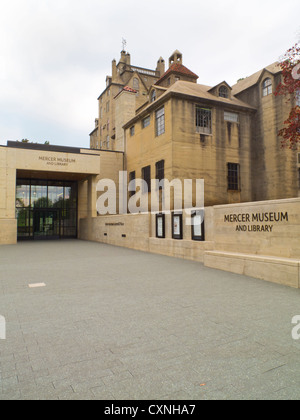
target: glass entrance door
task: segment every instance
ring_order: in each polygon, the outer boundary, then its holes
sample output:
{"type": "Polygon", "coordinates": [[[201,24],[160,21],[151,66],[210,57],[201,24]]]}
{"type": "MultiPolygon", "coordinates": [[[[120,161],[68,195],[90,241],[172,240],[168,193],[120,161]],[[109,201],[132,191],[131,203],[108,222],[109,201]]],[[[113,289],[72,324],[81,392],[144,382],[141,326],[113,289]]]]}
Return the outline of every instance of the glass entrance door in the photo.
{"type": "Polygon", "coordinates": [[[18,225],[18,240],[33,239],[77,238],[77,220],[78,186],[77,182],[48,180],[35,180],[17,179],[16,192],[16,214],[18,225]]]}
{"type": "Polygon", "coordinates": [[[59,228],[60,224],[59,215],[59,210],[52,210],[35,209],[33,212],[33,224],[34,230],[33,228],[34,239],[59,239],[59,228]]]}

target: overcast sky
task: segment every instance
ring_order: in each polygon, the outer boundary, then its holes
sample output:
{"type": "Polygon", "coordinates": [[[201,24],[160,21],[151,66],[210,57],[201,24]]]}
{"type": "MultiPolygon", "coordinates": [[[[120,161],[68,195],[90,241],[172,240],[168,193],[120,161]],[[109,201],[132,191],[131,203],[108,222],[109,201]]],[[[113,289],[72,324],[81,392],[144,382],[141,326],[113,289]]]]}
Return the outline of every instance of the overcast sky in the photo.
{"type": "Polygon", "coordinates": [[[278,60],[282,54],[300,39],[300,0],[210,0],[152,0],[148,2],[140,0],[0,0],[1,9],[0,18],[0,144],[6,144],[6,140],[19,140],[27,138],[35,142],[49,141],[53,144],[83,147],[89,147],[89,134],[94,127],[94,121],[97,116],[97,97],[105,88],[105,75],[111,75],[111,59],[119,60],[123,36],[127,41],[127,50],[131,55],[132,64],[142,67],[155,68],[159,57],[163,56],[166,61],[176,48],[183,53],[183,64],[199,75],[199,83],[212,86],[224,80],[232,85],[241,77],[245,77],[278,60]]]}

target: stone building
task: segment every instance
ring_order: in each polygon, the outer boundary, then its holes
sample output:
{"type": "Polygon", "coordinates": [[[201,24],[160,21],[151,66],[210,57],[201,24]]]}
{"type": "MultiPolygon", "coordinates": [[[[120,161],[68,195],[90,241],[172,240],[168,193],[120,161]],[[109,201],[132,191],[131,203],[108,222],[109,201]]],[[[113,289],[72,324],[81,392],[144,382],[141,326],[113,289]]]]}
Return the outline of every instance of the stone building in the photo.
{"type": "Polygon", "coordinates": [[[161,58],[158,60],[156,70],[135,66],[131,64],[131,58],[130,54],[123,50],[118,65],[115,59],[112,62],[112,75],[106,77],[106,88],[98,98],[98,107],[99,111],[98,116],[95,120],[95,128],[90,134],[90,146],[92,149],[109,150],[115,150],[122,151],[123,145],[116,141],[116,121],[115,116],[116,112],[115,97],[125,88],[135,93],[136,99],[136,108],[145,103],[150,88],[160,77],[165,71],[165,61],[161,58]]]}
{"type": "Polygon", "coordinates": [[[163,176],[167,179],[205,179],[205,204],[209,205],[297,197],[299,193],[299,157],[296,150],[281,149],[281,140],[277,134],[289,114],[294,98],[288,104],[285,97],[275,97],[273,94],[282,77],[280,67],[276,63],[239,82],[231,87],[224,81],[213,87],[197,83],[198,77],[195,73],[184,66],[182,54],[177,49],[169,59],[169,67],[164,73],[160,72],[160,76],[148,89],[141,98],[134,89],[131,77],[129,86],[123,87],[113,99],[115,150],[124,151],[129,180],[141,178],[147,181],[151,179],[163,176]]]}

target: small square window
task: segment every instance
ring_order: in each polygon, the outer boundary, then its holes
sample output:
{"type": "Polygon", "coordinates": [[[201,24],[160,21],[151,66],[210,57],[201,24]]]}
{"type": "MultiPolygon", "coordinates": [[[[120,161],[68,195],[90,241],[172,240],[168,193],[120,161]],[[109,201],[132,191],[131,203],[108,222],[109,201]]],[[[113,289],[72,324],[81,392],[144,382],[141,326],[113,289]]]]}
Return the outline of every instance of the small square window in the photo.
{"type": "Polygon", "coordinates": [[[149,126],[150,124],[150,116],[147,116],[147,117],[143,119],[142,123],[142,127],[145,128],[149,126]]]}

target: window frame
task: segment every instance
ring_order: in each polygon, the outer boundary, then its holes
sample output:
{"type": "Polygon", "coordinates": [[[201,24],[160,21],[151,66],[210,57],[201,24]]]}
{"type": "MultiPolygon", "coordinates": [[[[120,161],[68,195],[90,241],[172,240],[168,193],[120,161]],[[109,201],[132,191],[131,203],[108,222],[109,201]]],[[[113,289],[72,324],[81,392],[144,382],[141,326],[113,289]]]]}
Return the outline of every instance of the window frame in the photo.
{"type": "MultiPolygon", "coordinates": [[[[150,193],[151,191],[151,165],[149,165],[142,168],[142,180],[145,181],[148,187],[148,191],[147,192],[150,193]],[[148,172],[148,173],[146,172],[147,170],[148,172]]],[[[143,193],[147,193],[144,190],[144,185],[143,188],[143,193]]]]}
{"type": "Polygon", "coordinates": [[[157,98],[156,92],[155,89],[151,92],[151,103],[155,102],[157,98]]]}
{"type": "Polygon", "coordinates": [[[240,168],[240,163],[228,162],[227,165],[227,190],[230,191],[240,192],[241,190],[240,168]]]}
{"type": "Polygon", "coordinates": [[[131,126],[129,130],[130,130],[130,135],[132,138],[135,134],[135,125],[131,126]]]}
{"type": "Polygon", "coordinates": [[[273,92],[273,86],[272,79],[270,77],[266,77],[268,78],[265,78],[262,84],[262,96],[265,97],[266,97],[272,94],[273,92]],[[268,83],[269,82],[271,83],[268,83]]]}
{"type": "Polygon", "coordinates": [[[155,134],[157,138],[165,133],[165,106],[162,107],[155,111],[155,134]],[[161,112],[163,113],[161,115],[157,115],[161,112]]]}
{"type": "MultiPolygon", "coordinates": [[[[165,179],[165,160],[161,160],[157,162],[156,161],[155,168],[155,179],[159,182],[165,179]]],[[[161,190],[164,188],[161,186],[159,186],[159,190],[161,190]]]]}
{"type": "Polygon", "coordinates": [[[238,125],[239,121],[239,115],[240,114],[229,111],[224,111],[224,121],[233,123],[237,123],[238,125]],[[232,118],[232,116],[236,117],[237,118],[232,118]]]}
{"type": "Polygon", "coordinates": [[[219,87],[218,94],[219,97],[222,98],[228,99],[229,97],[229,91],[227,87],[223,85],[219,87]]]}
{"type": "Polygon", "coordinates": [[[195,121],[196,129],[197,133],[208,135],[212,135],[212,108],[207,108],[203,106],[196,104],[195,107],[195,121]],[[205,119],[208,118],[208,124],[205,124],[205,119]],[[209,115],[209,117],[206,116],[209,115]]]}
{"type": "Polygon", "coordinates": [[[150,115],[146,116],[148,117],[143,118],[142,123],[142,127],[143,129],[148,127],[149,125],[150,127],[151,119],[150,115]],[[147,121],[147,124],[145,124],[145,121],[147,121]]]}
{"type": "MultiPolygon", "coordinates": [[[[135,181],[135,190],[136,188],[136,171],[131,171],[129,174],[129,183],[133,181],[135,181]]],[[[129,191],[129,198],[130,198],[135,195],[136,192],[134,191],[129,191]]]]}

